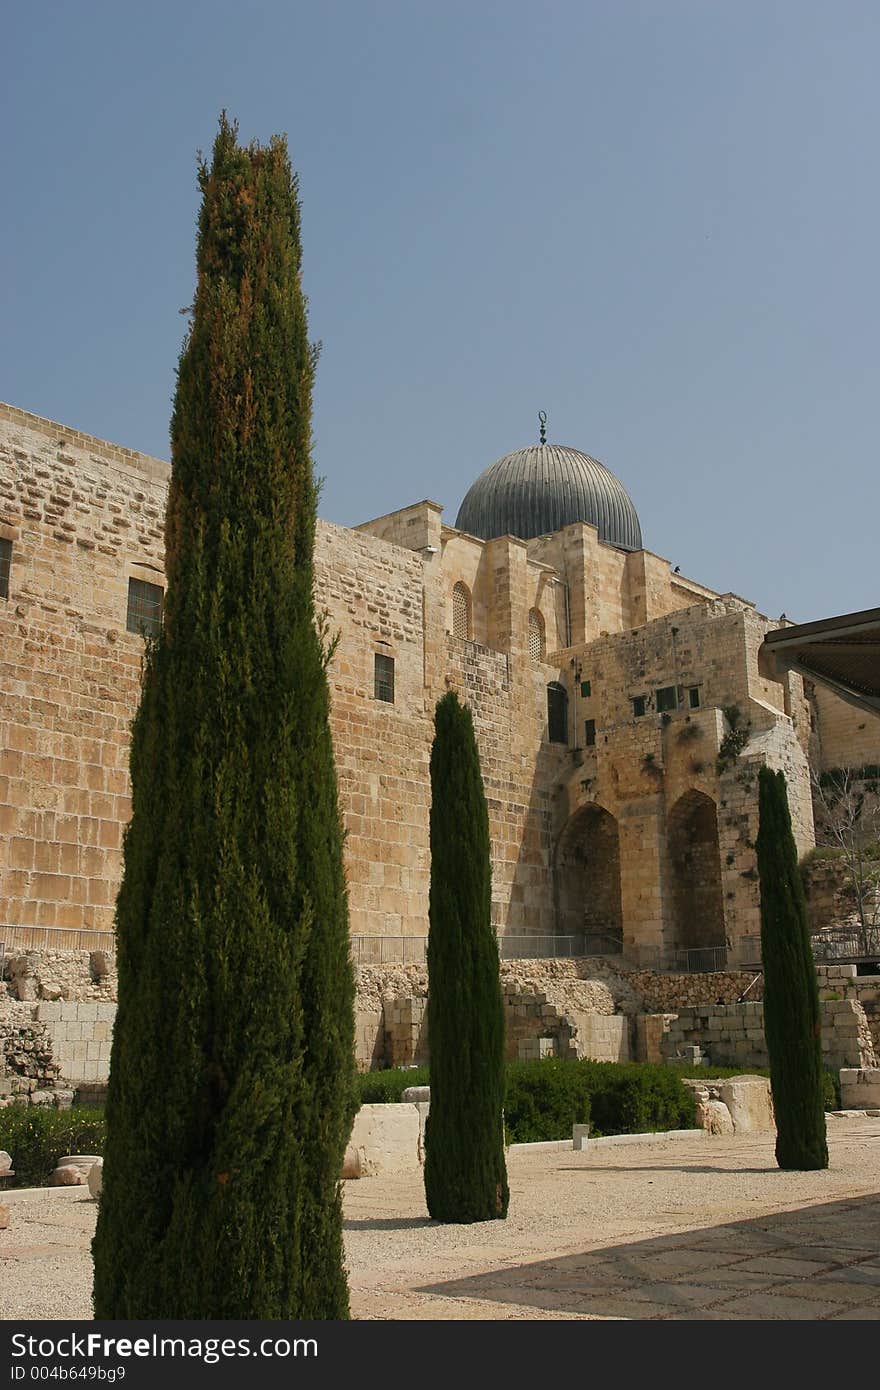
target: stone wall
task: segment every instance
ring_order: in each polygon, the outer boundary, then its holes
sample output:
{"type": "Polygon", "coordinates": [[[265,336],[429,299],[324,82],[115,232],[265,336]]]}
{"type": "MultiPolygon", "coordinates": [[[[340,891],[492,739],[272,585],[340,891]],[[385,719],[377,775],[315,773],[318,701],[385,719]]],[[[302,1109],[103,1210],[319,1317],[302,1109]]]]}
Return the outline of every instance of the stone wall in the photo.
{"type": "MultiPolygon", "coordinates": [[[[662,1056],[669,1062],[685,1054],[685,1050],[698,1046],[707,1057],[710,1070],[712,1065],[724,1067],[768,1067],[769,1063],[763,1027],[763,1003],[745,1003],[741,1004],[706,1006],[684,1009],[669,1024],[661,1045],[662,1056]]],[[[873,1043],[864,1011],[856,999],[826,1000],[821,1003],[823,1062],[832,1068],[872,1066],[874,1057],[873,1043]]]]}
{"type": "Polygon", "coordinates": [[[0,535],[13,542],[9,599],[0,601],[0,721],[4,734],[0,754],[0,925],[76,928],[110,928],[120,869],[121,832],[129,817],[128,728],[137,701],[143,641],[125,628],[129,577],[162,583],[163,522],[169,466],[128,449],[122,449],[0,405],[0,535]]]}
{"type": "Polygon", "coordinates": [[[59,1077],[59,1066],[54,1053],[53,1042],[45,1023],[35,1020],[33,1006],[0,997],[0,1106],[14,1098],[22,1099],[32,1094],[54,1089],[59,1077]]]}
{"type": "Polygon", "coordinates": [[[69,1083],[106,1081],[109,1075],[112,1034],[117,1005],[112,1002],[86,1001],[45,1001],[37,1004],[34,1013],[35,1022],[45,1026],[46,1036],[51,1042],[52,1053],[62,1079],[69,1083]]]}
{"type": "MultiPolygon", "coordinates": [[[[591,719],[596,743],[583,749],[567,779],[562,835],[567,857],[573,836],[589,849],[589,828],[598,813],[610,817],[618,837],[624,950],[650,968],[658,965],[671,948],[726,947],[733,961],[747,959],[761,927],[754,842],[757,834],[757,774],[765,763],[786,773],[795,838],[802,853],[814,843],[807,751],[810,737],[809,709],[799,678],[776,679],[761,667],[761,643],[771,624],[740,599],[728,595],[658,618],[631,632],[611,633],[556,657],[573,665],[572,699],[577,743],[582,741],[584,720],[591,719]],[[659,710],[658,690],[681,689],[683,704],[678,708],[659,710]],[[731,749],[733,726],[725,711],[732,709],[744,742],[731,749]],[[644,699],[644,715],[634,714],[635,699],[644,699]]],[[[577,898],[592,886],[582,874],[577,898]]],[[[597,863],[592,872],[601,884],[597,863]]]]}
{"type": "Polygon", "coordinates": [[[855,707],[817,683],[814,688],[813,696],[820,753],[820,767],[822,771],[843,767],[880,766],[880,715],[855,707]]]}
{"type": "MultiPolygon", "coordinates": [[[[443,526],[438,504],[424,501],[353,530],[318,522],[315,557],[315,597],[339,643],[330,670],[332,728],[345,830],[352,931],[359,936],[424,937],[428,927],[430,757],[435,702],[449,687],[460,691],[473,710],[488,802],[493,858],[493,922],[507,938],[585,929],[622,935],[630,956],[652,967],[669,948],[718,945],[743,962],[759,926],[754,854],[757,772],[764,762],[787,773],[796,839],[803,850],[813,841],[806,757],[811,714],[800,677],[776,674],[761,654],[769,622],[744,601],[672,575],[667,561],[646,551],[628,555],[600,542],[595,528],[579,523],[529,544],[506,536],[485,543],[443,526]],[[548,684],[560,683],[568,694],[566,742],[549,740],[548,684]],[[749,741],[719,772],[717,761],[731,731],[724,709],[737,707],[749,741]],[[375,697],[375,657],[394,660],[394,701],[375,697]],[[452,632],[452,593],[457,584],[468,592],[468,633],[452,632]],[[667,685],[682,690],[682,706],[661,712],[656,692],[667,685]],[[537,611],[545,637],[540,655],[529,651],[529,617],[537,611]],[[632,700],[644,694],[646,714],[635,716],[632,700]],[[595,726],[595,744],[586,747],[586,720],[595,726]]],[[[129,580],[163,585],[163,521],[169,465],[7,406],[0,406],[0,535],[13,542],[9,596],[0,605],[0,852],[0,927],[108,931],[121,867],[121,836],[130,812],[127,763],[130,722],[136,707],[144,642],[125,628],[129,580]]],[[[365,1021],[358,1045],[366,1054],[373,1025],[365,1021]]]]}

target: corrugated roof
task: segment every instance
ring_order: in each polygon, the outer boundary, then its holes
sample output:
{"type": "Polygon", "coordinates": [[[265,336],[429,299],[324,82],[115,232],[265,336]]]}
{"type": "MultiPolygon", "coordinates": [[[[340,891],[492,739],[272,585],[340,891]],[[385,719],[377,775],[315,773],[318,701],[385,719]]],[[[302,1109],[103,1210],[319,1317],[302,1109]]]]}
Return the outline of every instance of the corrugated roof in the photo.
{"type": "Polygon", "coordinates": [[[600,539],[627,551],[642,549],[640,524],[633,502],[620,482],[601,462],[570,447],[542,443],[512,453],[489,466],[476,480],[464,498],[456,520],[456,528],[483,539],[509,534],[524,540],[556,531],[579,520],[598,527],[600,539]]]}

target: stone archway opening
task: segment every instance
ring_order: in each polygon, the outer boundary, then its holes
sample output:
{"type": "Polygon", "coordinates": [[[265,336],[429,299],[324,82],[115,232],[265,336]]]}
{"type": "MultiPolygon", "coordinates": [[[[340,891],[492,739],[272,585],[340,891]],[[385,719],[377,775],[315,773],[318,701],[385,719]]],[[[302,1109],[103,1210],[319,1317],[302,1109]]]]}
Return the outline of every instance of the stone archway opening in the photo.
{"type": "Polygon", "coordinates": [[[675,948],[692,949],[725,946],[725,927],[716,802],[702,792],[690,790],[676,802],[668,817],[668,849],[671,874],[675,948]]]}
{"type": "Polygon", "coordinates": [[[619,833],[617,819],[602,807],[593,805],[581,808],[569,821],[558,842],[555,869],[558,935],[586,937],[586,949],[600,953],[611,953],[622,950],[622,922],[619,833]]]}

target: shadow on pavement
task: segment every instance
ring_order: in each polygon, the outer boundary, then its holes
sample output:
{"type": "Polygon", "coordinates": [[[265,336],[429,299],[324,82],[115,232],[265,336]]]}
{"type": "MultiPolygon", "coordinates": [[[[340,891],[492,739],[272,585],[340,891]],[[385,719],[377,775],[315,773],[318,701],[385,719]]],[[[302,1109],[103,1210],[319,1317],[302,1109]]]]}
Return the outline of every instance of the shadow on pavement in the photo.
{"type": "Polygon", "coordinates": [[[815,1205],[747,1220],[591,1250],[529,1264],[511,1265],[476,1275],[419,1287],[418,1292],[520,1305],[571,1316],[660,1320],[674,1319],[880,1320],[880,1194],[815,1205]]]}

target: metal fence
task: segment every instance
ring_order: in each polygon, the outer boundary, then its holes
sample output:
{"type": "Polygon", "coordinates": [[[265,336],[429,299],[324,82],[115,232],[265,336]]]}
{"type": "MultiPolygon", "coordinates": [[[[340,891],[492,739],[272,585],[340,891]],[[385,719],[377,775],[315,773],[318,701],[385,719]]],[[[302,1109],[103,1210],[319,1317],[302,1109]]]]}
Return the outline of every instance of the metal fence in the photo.
{"type": "Polygon", "coordinates": [[[704,974],[727,970],[728,954],[726,947],[716,947],[688,948],[666,950],[663,954],[661,969],[667,973],[704,974]]]}
{"type": "Polygon", "coordinates": [[[356,965],[415,964],[426,964],[427,936],[410,936],[351,935],[352,957],[356,965]]]}
{"type": "Polygon", "coordinates": [[[600,954],[600,951],[587,951],[586,946],[586,937],[582,934],[565,935],[541,934],[515,934],[503,933],[498,939],[500,957],[505,960],[526,959],[541,959],[582,956],[588,954],[600,954]]]}
{"type": "Polygon", "coordinates": [[[111,951],[115,949],[115,932],[102,930],[37,927],[0,926],[0,955],[8,956],[14,951],[43,950],[81,950],[85,951],[102,950],[111,951]]]}
{"type": "Polygon", "coordinates": [[[814,956],[818,961],[831,962],[838,961],[849,962],[880,959],[880,928],[870,928],[863,932],[859,930],[847,931],[835,931],[812,937],[811,942],[814,956]]]}

